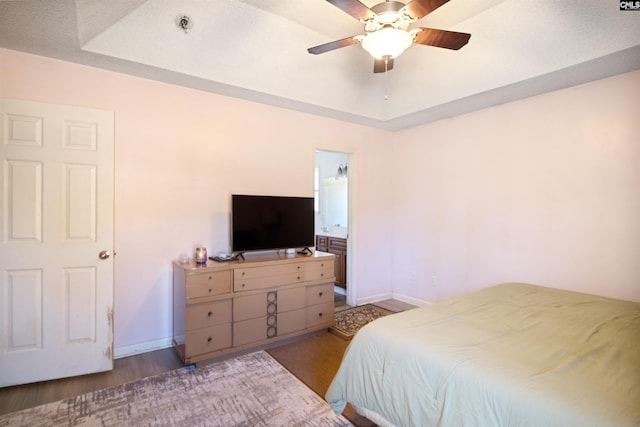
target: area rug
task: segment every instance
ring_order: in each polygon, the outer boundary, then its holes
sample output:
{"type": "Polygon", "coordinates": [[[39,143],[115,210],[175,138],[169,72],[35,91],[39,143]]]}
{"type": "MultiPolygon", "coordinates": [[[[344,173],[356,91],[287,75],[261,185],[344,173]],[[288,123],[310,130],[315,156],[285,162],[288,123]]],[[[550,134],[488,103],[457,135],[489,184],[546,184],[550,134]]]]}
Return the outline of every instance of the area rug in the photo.
{"type": "Polygon", "coordinates": [[[0,426],[226,426],[352,426],[343,416],[337,416],[325,401],[289,372],[266,352],[260,351],[198,368],[186,367],[124,385],[106,389],[0,416],[0,426]]]}
{"type": "Polygon", "coordinates": [[[395,312],[371,304],[367,304],[336,312],[334,316],[335,325],[330,328],[331,332],[345,339],[350,340],[357,332],[361,327],[378,318],[394,313],[395,312]]]}

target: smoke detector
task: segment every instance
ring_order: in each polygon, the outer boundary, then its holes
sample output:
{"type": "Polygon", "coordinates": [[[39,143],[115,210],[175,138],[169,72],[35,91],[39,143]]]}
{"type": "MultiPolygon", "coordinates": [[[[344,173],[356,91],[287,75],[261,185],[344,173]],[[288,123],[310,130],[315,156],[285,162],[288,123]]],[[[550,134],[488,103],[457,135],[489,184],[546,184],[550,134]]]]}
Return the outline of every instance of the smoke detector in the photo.
{"type": "Polygon", "coordinates": [[[176,16],[175,22],[178,28],[182,29],[185,33],[185,34],[189,32],[189,31],[193,26],[193,22],[190,17],[190,16],[183,14],[176,16]]]}

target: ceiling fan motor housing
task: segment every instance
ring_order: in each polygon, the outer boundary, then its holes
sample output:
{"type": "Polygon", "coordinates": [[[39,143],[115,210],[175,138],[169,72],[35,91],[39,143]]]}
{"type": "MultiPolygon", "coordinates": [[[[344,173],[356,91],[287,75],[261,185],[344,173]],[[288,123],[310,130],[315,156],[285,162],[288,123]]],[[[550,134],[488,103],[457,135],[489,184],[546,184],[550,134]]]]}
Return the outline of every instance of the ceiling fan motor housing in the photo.
{"type": "Polygon", "coordinates": [[[386,2],[380,3],[372,7],[371,10],[375,13],[375,17],[366,21],[365,22],[365,30],[367,33],[377,31],[385,27],[390,27],[400,29],[406,31],[410,23],[416,20],[402,11],[406,4],[400,2],[392,1],[388,1],[386,2]]]}
{"type": "Polygon", "coordinates": [[[388,12],[399,12],[405,5],[404,3],[393,1],[387,1],[378,4],[372,7],[371,6],[371,10],[378,15],[388,12]]]}

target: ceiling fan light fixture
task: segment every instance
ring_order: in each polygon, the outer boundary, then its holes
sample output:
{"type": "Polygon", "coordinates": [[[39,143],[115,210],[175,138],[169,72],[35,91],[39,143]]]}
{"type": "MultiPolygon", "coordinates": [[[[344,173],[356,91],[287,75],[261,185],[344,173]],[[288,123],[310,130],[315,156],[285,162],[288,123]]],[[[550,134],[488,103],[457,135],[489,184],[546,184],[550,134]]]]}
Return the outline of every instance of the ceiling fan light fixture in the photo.
{"type": "Polygon", "coordinates": [[[409,32],[393,27],[385,27],[377,31],[368,33],[361,43],[362,47],[374,57],[378,59],[391,58],[397,57],[413,43],[413,37],[409,32]]]}

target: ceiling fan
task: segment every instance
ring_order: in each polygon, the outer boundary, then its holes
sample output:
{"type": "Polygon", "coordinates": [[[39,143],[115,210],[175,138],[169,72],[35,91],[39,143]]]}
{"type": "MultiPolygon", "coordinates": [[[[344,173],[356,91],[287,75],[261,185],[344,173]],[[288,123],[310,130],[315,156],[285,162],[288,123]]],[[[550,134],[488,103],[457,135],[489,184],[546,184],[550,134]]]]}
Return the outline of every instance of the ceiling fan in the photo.
{"type": "Polygon", "coordinates": [[[364,24],[365,35],[358,35],[349,37],[309,48],[308,52],[312,54],[319,54],[358,43],[374,57],[374,73],[382,73],[393,69],[393,60],[414,43],[430,46],[457,50],[466,45],[470,38],[471,34],[421,27],[409,29],[410,24],[424,17],[450,0],[411,0],[407,4],[396,1],[386,1],[369,8],[358,0],[326,0],[364,24]]]}

